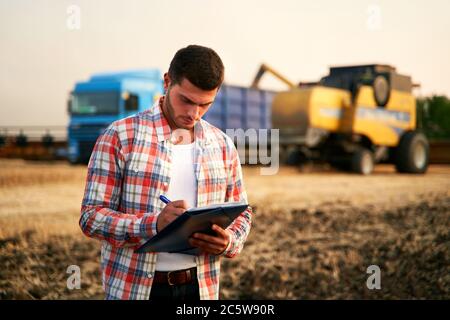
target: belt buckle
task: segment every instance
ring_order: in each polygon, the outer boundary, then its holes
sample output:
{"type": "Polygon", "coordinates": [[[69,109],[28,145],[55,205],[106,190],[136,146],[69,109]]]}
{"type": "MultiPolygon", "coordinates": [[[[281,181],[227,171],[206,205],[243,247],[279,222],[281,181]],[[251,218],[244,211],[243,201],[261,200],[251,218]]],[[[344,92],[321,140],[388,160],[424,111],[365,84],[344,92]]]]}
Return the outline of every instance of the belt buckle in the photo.
{"type": "Polygon", "coordinates": [[[172,283],[171,280],[170,276],[173,271],[169,271],[167,275],[168,284],[172,286],[176,284],[174,283],[172,283]]]}

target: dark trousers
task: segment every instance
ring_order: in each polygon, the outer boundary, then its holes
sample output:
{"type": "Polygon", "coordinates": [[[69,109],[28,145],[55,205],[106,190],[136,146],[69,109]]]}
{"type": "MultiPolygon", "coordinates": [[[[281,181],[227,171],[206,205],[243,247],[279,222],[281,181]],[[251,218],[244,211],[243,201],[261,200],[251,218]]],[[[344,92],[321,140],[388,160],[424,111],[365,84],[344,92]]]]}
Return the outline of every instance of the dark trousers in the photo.
{"type": "Polygon", "coordinates": [[[149,299],[157,301],[168,300],[183,301],[196,301],[200,300],[199,287],[197,279],[191,283],[179,285],[159,284],[153,284],[151,289],[151,293],[149,299]]]}

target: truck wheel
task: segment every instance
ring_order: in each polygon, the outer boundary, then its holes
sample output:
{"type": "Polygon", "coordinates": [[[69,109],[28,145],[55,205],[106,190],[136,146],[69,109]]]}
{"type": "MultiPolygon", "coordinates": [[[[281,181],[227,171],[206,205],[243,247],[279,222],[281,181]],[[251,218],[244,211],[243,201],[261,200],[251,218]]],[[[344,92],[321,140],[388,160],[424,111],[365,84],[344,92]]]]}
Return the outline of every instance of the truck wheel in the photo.
{"type": "Polygon", "coordinates": [[[363,148],[359,148],[352,154],[351,159],[351,171],[357,173],[361,174],[366,175],[370,174],[373,170],[374,166],[374,157],[371,151],[367,149],[363,148]]]}
{"type": "Polygon", "coordinates": [[[395,165],[398,172],[411,173],[425,173],[428,167],[429,157],[429,144],[425,136],[421,133],[413,131],[411,131],[404,134],[401,139],[395,153],[395,165]]]}

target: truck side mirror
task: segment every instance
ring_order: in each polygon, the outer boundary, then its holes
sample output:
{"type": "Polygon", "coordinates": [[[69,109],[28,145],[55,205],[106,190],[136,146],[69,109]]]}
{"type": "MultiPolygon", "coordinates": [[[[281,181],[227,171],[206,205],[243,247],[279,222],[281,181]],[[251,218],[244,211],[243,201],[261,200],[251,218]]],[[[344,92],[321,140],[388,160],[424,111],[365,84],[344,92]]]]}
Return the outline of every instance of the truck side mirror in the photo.
{"type": "Polygon", "coordinates": [[[68,100],[67,101],[67,110],[68,114],[71,114],[72,106],[72,96],[69,96],[68,100]]]}
{"type": "Polygon", "coordinates": [[[130,93],[126,99],[125,102],[125,111],[137,111],[139,106],[139,99],[138,95],[130,93]]]}

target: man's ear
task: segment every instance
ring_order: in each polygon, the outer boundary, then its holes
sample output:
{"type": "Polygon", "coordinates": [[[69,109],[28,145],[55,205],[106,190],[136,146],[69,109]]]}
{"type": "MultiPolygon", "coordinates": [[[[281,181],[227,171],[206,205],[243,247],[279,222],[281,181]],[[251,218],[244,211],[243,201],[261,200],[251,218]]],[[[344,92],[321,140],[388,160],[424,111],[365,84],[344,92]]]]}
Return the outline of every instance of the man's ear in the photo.
{"type": "Polygon", "coordinates": [[[164,91],[167,91],[170,85],[171,80],[170,79],[169,74],[166,72],[164,75],[164,91]]]}

